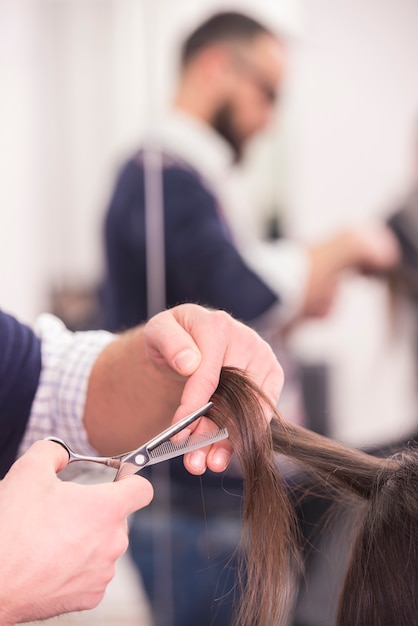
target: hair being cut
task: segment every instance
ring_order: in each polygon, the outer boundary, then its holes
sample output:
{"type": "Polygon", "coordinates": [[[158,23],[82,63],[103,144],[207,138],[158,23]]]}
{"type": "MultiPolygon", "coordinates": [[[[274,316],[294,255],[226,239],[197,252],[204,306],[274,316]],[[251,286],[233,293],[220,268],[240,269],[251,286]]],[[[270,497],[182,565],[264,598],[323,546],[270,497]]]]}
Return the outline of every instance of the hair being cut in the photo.
{"type": "Polygon", "coordinates": [[[181,51],[181,66],[185,67],[189,62],[199,52],[210,45],[221,42],[238,41],[250,42],[256,37],[262,34],[268,34],[273,36],[273,33],[265,26],[256,20],[248,16],[238,12],[222,12],[214,15],[208,19],[195,29],[187,38],[183,44],[181,51]]]}
{"type": "Polygon", "coordinates": [[[285,485],[280,476],[275,457],[276,452],[295,460],[315,475],[315,480],[328,488],[331,496],[339,501],[349,493],[358,504],[360,515],[354,543],[340,599],[336,626],[418,626],[418,449],[412,445],[395,456],[383,459],[352,449],[303,428],[285,422],[270,404],[273,415],[270,428],[266,428],[262,404],[269,402],[256,385],[238,369],[224,367],[209,416],[219,425],[227,427],[242,468],[245,485],[243,504],[243,527],[240,576],[241,596],[236,609],[235,624],[239,626],[278,626],[284,624],[291,607],[300,560],[295,518],[285,485]]]}

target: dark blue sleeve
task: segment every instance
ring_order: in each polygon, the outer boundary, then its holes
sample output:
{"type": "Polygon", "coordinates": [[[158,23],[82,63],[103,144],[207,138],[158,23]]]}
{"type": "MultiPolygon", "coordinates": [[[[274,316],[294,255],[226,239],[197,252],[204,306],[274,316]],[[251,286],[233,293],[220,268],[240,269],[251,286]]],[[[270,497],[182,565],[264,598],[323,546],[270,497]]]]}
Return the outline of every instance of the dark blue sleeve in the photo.
{"type": "Polygon", "coordinates": [[[277,301],[277,297],[258,275],[249,268],[237,250],[232,240],[227,226],[222,217],[222,209],[218,210],[215,198],[194,173],[186,170],[173,168],[166,171],[164,185],[166,211],[167,287],[168,301],[192,301],[215,308],[223,309],[244,322],[250,322],[266,312],[277,301]],[[173,284],[176,290],[174,294],[171,290],[173,284]]]}
{"type": "Polygon", "coordinates": [[[105,218],[104,231],[106,274],[101,292],[103,325],[106,329],[113,331],[126,330],[147,319],[145,251],[144,185],[143,171],[134,160],[130,160],[123,168],[117,180],[105,218]]]}
{"type": "MultiPolygon", "coordinates": [[[[164,168],[165,247],[166,251],[166,303],[169,307],[185,302],[192,302],[225,310],[238,319],[249,322],[266,312],[278,299],[266,284],[245,263],[233,243],[217,209],[216,200],[194,171],[178,166],[164,168]]],[[[107,325],[112,331],[132,326],[147,318],[144,216],[144,172],[139,161],[133,160],[126,165],[119,178],[106,218],[105,228],[107,271],[105,294],[107,325]]]]}
{"type": "Polygon", "coordinates": [[[0,477],[4,475],[15,460],[18,447],[24,433],[39,380],[41,368],[41,355],[40,342],[28,327],[18,322],[15,318],[0,311],[0,477]]]}

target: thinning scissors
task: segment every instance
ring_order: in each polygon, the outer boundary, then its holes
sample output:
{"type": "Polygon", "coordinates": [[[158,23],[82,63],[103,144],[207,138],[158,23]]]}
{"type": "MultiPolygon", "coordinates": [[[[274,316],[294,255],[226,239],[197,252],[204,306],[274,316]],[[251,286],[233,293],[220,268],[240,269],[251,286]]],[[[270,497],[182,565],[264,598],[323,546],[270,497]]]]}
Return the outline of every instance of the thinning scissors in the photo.
{"type": "Polygon", "coordinates": [[[208,412],[214,403],[209,402],[184,418],[163,431],[149,441],[138,448],[130,452],[110,457],[88,456],[75,453],[64,440],[54,437],[48,437],[47,440],[60,444],[67,451],[69,458],[68,463],[77,462],[91,462],[108,466],[117,470],[115,481],[125,476],[137,473],[147,466],[182,455],[186,453],[212,444],[228,437],[228,432],[226,428],[207,433],[193,434],[180,441],[171,441],[172,438],[200,417],[208,412]]]}

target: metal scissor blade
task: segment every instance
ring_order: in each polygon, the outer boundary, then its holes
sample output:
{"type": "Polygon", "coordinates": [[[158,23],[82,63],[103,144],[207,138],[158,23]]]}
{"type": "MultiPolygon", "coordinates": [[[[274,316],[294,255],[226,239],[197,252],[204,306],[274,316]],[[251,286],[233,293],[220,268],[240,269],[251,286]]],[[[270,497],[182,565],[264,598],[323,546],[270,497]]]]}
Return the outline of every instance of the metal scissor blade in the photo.
{"type": "Polygon", "coordinates": [[[200,417],[208,412],[214,403],[209,402],[169,427],[146,443],[142,446],[134,450],[127,454],[119,456],[120,462],[120,466],[115,481],[127,475],[137,473],[143,468],[161,461],[173,458],[224,439],[228,437],[228,431],[224,429],[199,435],[192,434],[184,440],[179,440],[173,441],[172,438],[178,434],[200,417]]]}
{"type": "Polygon", "coordinates": [[[158,446],[162,443],[169,440],[174,436],[179,433],[199,418],[207,413],[213,406],[213,402],[209,402],[193,412],[169,427],[145,444],[148,453],[151,450],[158,446]]]}
{"type": "Polygon", "coordinates": [[[158,445],[149,451],[146,459],[139,453],[137,457],[130,456],[128,461],[124,460],[121,464],[115,479],[118,480],[126,476],[138,473],[145,467],[151,465],[180,456],[192,451],[212,444],[227,438],[229,435],[227,429],[225,428],[208,433],[193,434],[182,441],[165,441],[158,445]]]}
{"type": "Polygon", "coordinates": [[[193,434],[181,441],[166,441],[149,451],[149,460],[147,465],[151,465],[162,461],[171,459],[222,440],[229,436],[226,428],[225,428],[209,433],[193,434]]]}
{"type": "Polygon", "coordinates": [[[229,436],[226,427],[219,430],[215,430],[211,432],[192,435],[179,442],[165,441],[148,452],[147,459],[140,452],[136,458],[130,455],[129,461],[124,460],[120,466],[117,474],[115,480],[119,480],[125,476],[129,476],[133,474],[137,474],[145,467],[171,459],[204,447],[225,439],[229,436]]]}

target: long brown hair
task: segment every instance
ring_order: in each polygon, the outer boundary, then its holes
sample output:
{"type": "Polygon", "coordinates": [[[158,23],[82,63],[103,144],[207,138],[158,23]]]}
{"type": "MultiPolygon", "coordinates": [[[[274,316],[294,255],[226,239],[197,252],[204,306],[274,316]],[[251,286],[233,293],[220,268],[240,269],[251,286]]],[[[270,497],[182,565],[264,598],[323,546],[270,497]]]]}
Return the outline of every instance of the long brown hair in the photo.
{"type": "Polygon", "coordinates": [[[316,480],[329,488],[330,497],[340,500],[349,493],[358,504],[361,515],[345,580],[341,594],[336,626],[418,626],[418,449],[412,445],[395,456],[383,459],[350,448],[298,426],[285,422],[260,390],[241,370],[224,367],[209,416],[219,425],[227,427],[244,476],[243,521],[240,576],[241,595],[236,611],[235,622],[237,626],[278,626],[285,623],[292,604],[300,562],[295,516],[284,482],[280,476],[276,456],[277,452],[296,461],[315,475],[316,480]],[[270,428],[266,427],[263,410],[267,402],[273,415],[270,428]]]}

